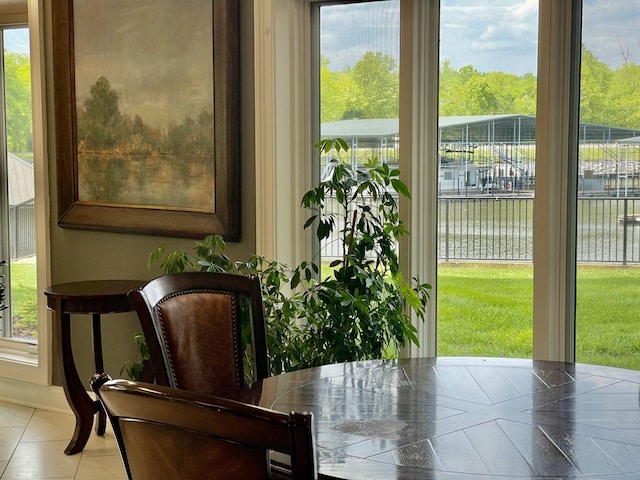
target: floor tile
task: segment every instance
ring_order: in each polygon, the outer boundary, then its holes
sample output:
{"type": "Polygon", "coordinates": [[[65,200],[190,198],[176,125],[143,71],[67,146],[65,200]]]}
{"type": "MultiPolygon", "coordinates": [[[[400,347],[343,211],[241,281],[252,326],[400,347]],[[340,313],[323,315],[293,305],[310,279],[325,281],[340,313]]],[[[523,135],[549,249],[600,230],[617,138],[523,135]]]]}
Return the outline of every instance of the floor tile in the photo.
{"type": "Polygon", "coordinates": [[[0,427],[0,461],[8,461],[13,453],[21,438],[24,431],[24,427],[0,427]]]}
{"type": "Polygon", "coordinates": [[[25,427],[28,423],[34,413],[35,409],[18,405],[2,402],[0,402],[0,427],[25,427]]]}
{"type": "Polygon", "coordinates": [[[68,442],[71,438],[75,427],[75,417],[71,415],[40,410],[36,410],[25,431],[22,442],[37,441],[42,441],[65,440],[68,442]]]}
{"type": "Polygon", "coordinates": [[[109,425],[104,435],[100,436],[95,433],[95,428],[94,428],[86,445],[82,452],[83,457],[86,456],[119,456],[119,452],[114,434],[109,425]]]}
{"type": "Polygon", "coordinates": [[[100,456],[86,456],[83,452],[79,465],[75,480],[127,480],[126,473],[120,455],[100,456]]]}
{"type": "Polygon", "coordinates": [[[23,442],[18,445],[2,476],[2,480],[34,479],[69,478],[73,479],[78,469],[81,455],[64,455],[64,449],[69,441],[37,441],[23,442]]]}
{"type": "Polygon", "coordinates": [[[69,414],[50,412],[8,403],[0,402],[0,480],[16,480],[20,479],[35,480],[55,479],[60,480],[126,480],[126,474],[112,429],[108,422],[104,436],[98,436],[95,432],[95,424],[85,449],[81,453],[71,456],[65,455],[64,450],[70,441],[75,425],[75,417],[69,414]]]}

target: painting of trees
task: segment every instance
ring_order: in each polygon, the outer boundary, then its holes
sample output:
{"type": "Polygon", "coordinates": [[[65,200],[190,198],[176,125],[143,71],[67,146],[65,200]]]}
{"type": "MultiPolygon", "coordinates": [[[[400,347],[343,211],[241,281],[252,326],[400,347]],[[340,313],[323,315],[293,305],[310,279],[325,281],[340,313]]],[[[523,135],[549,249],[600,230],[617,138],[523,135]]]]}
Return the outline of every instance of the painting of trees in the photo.
{"type": "Polygon", "coordinates": [[[90,94],[77,109],[79,188],[81,198],[87,201],[147,205],[159,205],[188,207],[196,205],[202,208],[213,209],[213,194],[210,180],[213,176],[213,113],[204,109],[195,119],[188,115],[180,125],[172,125],[163,130],[147,126],[139,114],[132,118],[122,113],[119,104],[119,95],[106,77],[100,76],[90,88],[90,94]]]}

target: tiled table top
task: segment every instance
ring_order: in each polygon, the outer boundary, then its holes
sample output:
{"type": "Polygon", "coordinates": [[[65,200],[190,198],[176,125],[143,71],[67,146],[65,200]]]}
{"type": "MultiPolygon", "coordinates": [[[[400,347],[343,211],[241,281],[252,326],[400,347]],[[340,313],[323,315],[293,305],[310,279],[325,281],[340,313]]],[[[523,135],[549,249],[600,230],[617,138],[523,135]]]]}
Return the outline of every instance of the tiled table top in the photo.
{"type": "Polygon", "coordinates": [[[313,411],[316,423],[320,475],[330,478],[353,479],[507,479],[574,478],[639,479],[640,475],[640,372],[591,365],[511,359],[442,358],[359,362],[325,366],[272,377],[255,386],[259,392],[261,405],[284,411],[313,411]]]}

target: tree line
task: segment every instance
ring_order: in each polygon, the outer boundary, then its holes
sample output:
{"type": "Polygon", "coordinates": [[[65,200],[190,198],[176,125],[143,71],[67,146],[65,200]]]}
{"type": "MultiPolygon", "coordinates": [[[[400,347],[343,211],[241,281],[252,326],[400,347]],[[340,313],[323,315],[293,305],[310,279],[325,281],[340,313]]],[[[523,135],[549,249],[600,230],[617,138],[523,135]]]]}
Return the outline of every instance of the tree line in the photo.
{"type": "MultiPolygon", "coordinates": [[[[132,153],[146,153],[153,151],[192,153],[212,152],[213,112],[203,111],[194,118],[186,118],[183,123],[163,130],[150,128],[139,116],[127,117],[120,112],[118,104],[118,93],[113,90],[105,77],[100,77],[91,88],[90,96],[78,110],[79,146],[91,150],[117,147],[132,153]]],[[[328,58],[321,57],[321,121],[325,122],[348,119],[397,118],[399,110],[399,69],[393,57],[377,52],[367,52],[356,64],[341,71],[330,70],[328,58]]],[[[535,114],[537,78],[532,74],[519,75],[497,71],[480,72],[470,65],[455,69],[449,60],[444,60],[440,67],[440,115],[447,116],[489,114],[535,114]]],[[[620,67],[612,68],[599,60],[587,49],[582,49],[581,97],[580,114],[582,122],[636,129],[640,128],[640,65],[625,59],[620,67]]],[[[8,150],[14,153],[31,152],[33,139],[31,116],[31,78],[29,55],[5,52],[6,125],[8,150]]]]}
{"type": "MultiPolygon", "coordinates": [[[[350,119],[397,118],[399,110],[399,69],[393,57],[379,52],[368,52],[352,67],[348,67],[341,71],[332,71],[326,58],[321,58],[321,121],[326,122],[350,119]]],[[[455,69],[449,60],[444,60],[441,64],[439,73],[440,77],[439,102],[441,116],[505,114],[536,115],[537,79],[533,74],[518,75],[499,71],[480,72],[470,65],[455,69]]],[[[581,122],[640,129],[640,69],[638,64],[625,60],[622,66],[613,69],[599,60],[584,46],[582,52],[581,97],[580,114],[581,122]]]]}

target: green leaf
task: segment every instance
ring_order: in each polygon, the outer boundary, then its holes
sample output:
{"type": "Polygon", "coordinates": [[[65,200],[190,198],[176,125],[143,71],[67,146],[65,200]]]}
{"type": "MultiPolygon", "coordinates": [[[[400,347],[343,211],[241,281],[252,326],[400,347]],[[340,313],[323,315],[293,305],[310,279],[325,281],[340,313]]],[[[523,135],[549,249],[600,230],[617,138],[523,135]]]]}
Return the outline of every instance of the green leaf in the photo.
{"type": "Polygon", "coordinates": [[[342,150],[347,151],[349,150],[349,146],[348,145],[344,139],[338,137],[338,138],[335,139],[335,143],[339,145],[342,150]]]}
{"type": "Polygon", "coordinates": [[[298,270],[296,270],[293,275],[291,279],[290,284],[292,288],[296,288],[299,285],[300,281],[300,271],[298,270]]]}
{"type": "Polygon", "coordinates": [[[398,179],[392,179],[391,181],[392,185],[396,192],[397,192],[405,197],[409,199],[411,199],[411,195],[406,184],[398,179]]]}
{"type": "Polygon", "coordinates": [[[166,248],[166,244],[162,244],[154,250],[150,252],[147,262],[147,268],[150,269],[153,263],[155,263],[160,257],[164,252],[166,248]]]}
{"type": "Polygon", "coordinates": [[[305,229],[312,225],[315,220],[316,220],[317,216],[318,215],[312,215],[314,216],[310,216],[305,223],[304,226],[305,229]]]}

